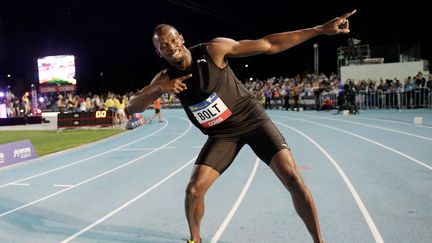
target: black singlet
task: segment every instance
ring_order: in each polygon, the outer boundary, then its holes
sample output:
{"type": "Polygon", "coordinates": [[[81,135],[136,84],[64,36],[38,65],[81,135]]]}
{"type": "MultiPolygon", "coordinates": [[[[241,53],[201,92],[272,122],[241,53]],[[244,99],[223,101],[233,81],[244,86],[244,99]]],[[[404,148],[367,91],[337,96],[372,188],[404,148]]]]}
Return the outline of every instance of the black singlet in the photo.
{"type": "Polygon", "coordinates": [[[173,67],[168,68],[168,74],[171,79],[192,73],[192,77],[184,81],[188,89],[178,94],[181,103],[187,115],[193,124],[205,134],[217,137],[224,137],[242,134],[252,130],[270,119],[267,115],[259,102],[236,77],[229,65],[224,68],[219,68],[212,60],[208,54],[206,48],[206,42],[189,48],[192,56],[192,64],[190,68],[184,71],[178,70],[173,67]]]}

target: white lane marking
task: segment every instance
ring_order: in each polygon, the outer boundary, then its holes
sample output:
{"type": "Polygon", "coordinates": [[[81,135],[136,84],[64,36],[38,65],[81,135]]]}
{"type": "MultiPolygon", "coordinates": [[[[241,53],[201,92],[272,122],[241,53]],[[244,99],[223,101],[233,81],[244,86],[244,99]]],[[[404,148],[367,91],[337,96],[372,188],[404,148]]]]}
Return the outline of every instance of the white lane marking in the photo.
{"type": "Polygon", "coordinates": [[[424,139],[430,141],[432,141],[432,138],[426,137],[419,135],[414,134],[398,130],[384,127],[367,124],[356,122],[339,119],[323,117],[310,115],[308,115],[306,116],[315,117],[321,119],[325,119],[337,121],[354,124],[363,126],[370,127],[378,129],[385,130],[401,134],[405,135],[419,138],[424,139]]]}
{"type": "Polygon", "coordinates": [[[431,129],[432,127],[432,126],[418,125],[414,125],[413,123],[397,121],[389,120],[385,119],[381,119],[369,117],[360,116],[355,118],[370,120],[380,121],[384,122],[400,124],[411,126],[427,128],[431,129]]]}
{"type": "Polygon", "coordinates": [[[246,183],[233,206],[229,212],[211,240],[210,243],[216,243],[220,238],[222,234],[228,225],[241,203],[249,188],[256,173],[259,163],[260,159],[258,157],[256,160],[253,168],[246,183]]]}
{"type": "MultiPolygon", "coordinates": [[[[418,160],[412,157],[393,148],[387,146],[371,139],[362,136],[345,130],[334,127],[327,125],[302,119],[291,119],[294,120],[298,120],[310,123],[329,128],[348,134],[359,138],[366,141],[377,145],[381,147],[391,151],[414,162],[430,170],[432,170],[432,166],[430,166],[424,162],[418,160]]],[[[287,118],[290,119],[292,118],[287,118]]]]}
{"type": "Polygon", "coordinates": [[[19,210],[35,204],[37,203],[53,197],[71,189],[75,188],[82,185],[101,177],[111,173],[119,169],[127,166],[147,156],[160,150],[164,147],[176,141],[185,135],[191,129],[192,125],[192,124],[189,120],[189,126],[187,130],[181,135],[155,150],[147,153],[139,157],[129,161],[126,163],[97,175],[72,186],[51,194],[28,203],[16,208],[10,210],[0,214],[0,218],[6,215],[10,214],[19,210]]]}
{"type": "MultiPolygon", "coordinates": [[[[129,148],[131,149],[126,148],[122,149],[118,149],[118,151],[144,151],[157,149],[153,147],[151,148],[129,148]]],[[[176,147],[166,147],[163,149],[176,149],[176,147]]]]}
{"type": "Polygon", "coordinates": [[[359,195],[347,176],[336,161],[331,157],[329,153],[325,150],[314,140],[302,132],[295,128],[280,122],[275,121],[275,123],[288,128],[298,133],[303,136],[307,139],[319,149],[330,161],[336,169],[341,176],[346,185],[350,191],[362,214],[367,223],[370,230],[374,238],[376,243],[382,243],[384,242],[375,224],[366,207],[362,201],[359,195]]]}
{"type": "Polygon", "coordinates": [[[159,186],[179,172],[196,160],[197,156],[195,156],[195,157],[164,178],[154,185],[138,195],[119,207],[104,216],[93,223],[87,226],[76,233],[70,236],[66,239],[62,241],[61,242],[61,243],[65,243],[69,242],[77,237],[82,234],[93,228],[99,224],[106,220],[120,211],[133,203],[151,191],[159,186]]]}
{"type": "Polygon", "coordinates": [[[31,184],[27,183],[14,183],[10,185],[14,186],[28,186],[31,184]]]}
{"type": "Polygon", "coordinates": [[[149,137],[152,136],[157,133],[164,129],[168,125],[168,121],[166,124],[165,122],[165,126],[146,136],[133,141],[115,148],[95,155],[76,161],[69,164],[64,165],[44,172],[31,176],[27,177],[8,183],[1,185],[0,184],[0,188],[2,188],[13,184],[31,179],[44,175],[63,169],[83,162],[103,155],[117,150],[118,149],[122,148],[131,144],[133,144],[149,137]]]}
{"type": "Polygon", "coordinates": [[[67,188],[75,186],[73,185],[59,184],[55,184],[51,186],[56,187],[62,187],[67,188]]]}
{"type": "MultiPolygon", "coordinates": [[[[163,134],[157,134],[153,136],[157,137],[162,136],[167,136],[163,134]]],[[[175,134],[173,135],[177,135],[179,134],[175,134]]]]}

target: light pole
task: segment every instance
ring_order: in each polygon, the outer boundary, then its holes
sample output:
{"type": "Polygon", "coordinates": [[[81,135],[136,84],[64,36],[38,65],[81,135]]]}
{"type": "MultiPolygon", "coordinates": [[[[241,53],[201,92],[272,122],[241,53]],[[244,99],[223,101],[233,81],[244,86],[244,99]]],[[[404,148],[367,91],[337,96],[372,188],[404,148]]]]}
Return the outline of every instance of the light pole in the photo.
{"type": "Polygon", "coordinates": [[[316,43],[313,45],[314,49],[314,72],[317,77],[319,74],[319,57],[318,44],[316,43]]]}

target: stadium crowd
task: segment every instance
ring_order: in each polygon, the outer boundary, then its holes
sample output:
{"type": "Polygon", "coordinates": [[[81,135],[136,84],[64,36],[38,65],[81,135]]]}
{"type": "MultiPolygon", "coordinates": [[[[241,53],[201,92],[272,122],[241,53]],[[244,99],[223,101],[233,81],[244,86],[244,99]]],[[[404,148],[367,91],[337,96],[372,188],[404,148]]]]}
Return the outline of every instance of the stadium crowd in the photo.
{"type": "MultiPolygon", "coordinates": [[[[371,98],[379,97],[377,102],[384,108],[395,108],[389,105],[394,96],[399,95],[399,106],[403,106],[408,108],[425,107],[431,108],[432,75],[427,75],[427,78],[420,72],[401,81],[397,79],[391,79],[375,81],[371,80],[348,80],[341,82],[340,78],[334,73],[327,75],[323,74],[317,75],[313,74],[297,75],[291,78],[283,77],[274,77],[263,80],[248,80],[244,82],[246,86],[266,109],[282,109],[289,110],[314,109],[322,110],[342,108],[349,98],[352,106],[362,106],[366,101],[371,102],[371,98]],[[353,91],[351,98],[347,97],[348,91],[353,91]]],[[[120,124],[127,120],[125,108],[132,93],[118,94],[111,92],[104,94],[77,94],[73,92],[63,92],[59,93],[38,93],[37,106],[42,112],[50,111],[55,112],[77,112],[101,110],[112,110],[115,115],[115,123],[120,124]]],[[[5,104],[7,117],[13,117],[34,114],[31,93],[26,92],[22,95],[15,95],[9,87],[6,92],[0,92],[0,104],[5,104]]],[[[165,94],[162,98],[162,106],[166,108],[174,108],[180,106],[178,99],[172,94],[165,94]]]]}

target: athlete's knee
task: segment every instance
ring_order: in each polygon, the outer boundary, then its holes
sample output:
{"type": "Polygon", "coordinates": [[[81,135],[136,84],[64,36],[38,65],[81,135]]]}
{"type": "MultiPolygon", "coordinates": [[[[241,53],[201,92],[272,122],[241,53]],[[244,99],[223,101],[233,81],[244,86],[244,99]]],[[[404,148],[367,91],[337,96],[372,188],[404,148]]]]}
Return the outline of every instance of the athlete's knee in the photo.
{"type": "Polygon", "coordinates": [[[286,176],[285,181],[287,189],[288,189],[293,193],[297,193],[302,192],[304,187],[304,183],[302,178],[298,173],[294,172],[288,172],[286,176]]]}
{"type": "Polygon", "coordinates": [[[271,168],[275,171],[279,178],[288,190],[292,193],[299,193],[303,192],[305,187],[304,182],[300,174],[297,169],[296,165],[290,151],[282,151],[278,153],[279,157],[274,157],[271,164],[271,168]]]}
{"type": "Polygon", "coordinates": [[[193,183],[189,183],[189,184],[186,189],[185,194],[186,192],[186,198],[189,200],[198,200],[204,197],[204,193],[202,189],[201,191],[197,185],[193,183]]]}

